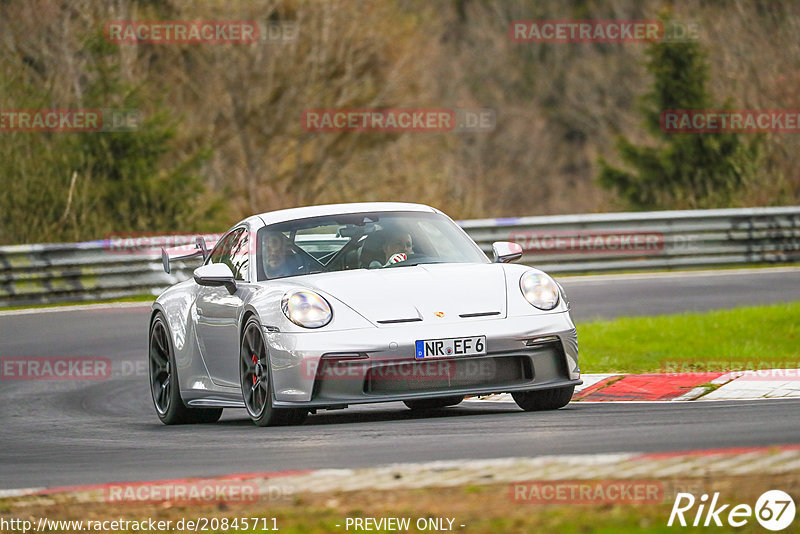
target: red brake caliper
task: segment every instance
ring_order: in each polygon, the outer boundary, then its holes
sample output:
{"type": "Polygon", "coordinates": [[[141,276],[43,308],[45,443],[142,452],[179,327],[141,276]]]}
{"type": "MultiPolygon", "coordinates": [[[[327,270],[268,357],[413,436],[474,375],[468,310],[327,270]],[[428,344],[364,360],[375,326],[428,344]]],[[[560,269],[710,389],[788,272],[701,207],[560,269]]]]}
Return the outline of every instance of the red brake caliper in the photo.
{"type": "MultiPolygon", "coordinates": [[[[255,385],[257,380],[255,370],[254,368],[253,378],[252,381],[253,381],[253,385],[255,385]]],[[[256,365],[258,364],[257,359],[255,355],[253,355],[252,358],[253,363],[256,365]]]]}

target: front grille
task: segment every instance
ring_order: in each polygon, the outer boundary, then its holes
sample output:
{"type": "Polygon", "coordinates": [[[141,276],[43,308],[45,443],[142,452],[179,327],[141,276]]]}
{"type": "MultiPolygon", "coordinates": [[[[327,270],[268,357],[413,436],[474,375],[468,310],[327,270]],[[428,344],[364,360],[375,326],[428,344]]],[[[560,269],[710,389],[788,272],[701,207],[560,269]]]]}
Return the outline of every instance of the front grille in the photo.
{"type": "Polygon", "coordinates": [[[478,387],[509,386],[529,382],[533,379],[533,371],[530,357],[518,355],[486,358],[468,358],[452,360],[439,360],[393,363],[370,368],[365,375],[364,392],[370,394],[393,394],[438,391],[461,388],[478,387]]]}

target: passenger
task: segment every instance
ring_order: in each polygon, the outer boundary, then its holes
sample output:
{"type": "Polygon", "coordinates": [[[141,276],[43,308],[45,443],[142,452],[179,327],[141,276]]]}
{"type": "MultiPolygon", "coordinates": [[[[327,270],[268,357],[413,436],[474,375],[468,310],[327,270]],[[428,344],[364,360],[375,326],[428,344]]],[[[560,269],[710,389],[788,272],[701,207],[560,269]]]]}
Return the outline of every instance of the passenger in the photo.
{"type": "Polygon", "coordinates": [[[265,237],[263,249],[264,251],[264,265],[266,274],[268,278],[281,278],[298,274],[302,274],[303,263],[289,247],[286,238],[279,232],[268,232],[265,237]]]}

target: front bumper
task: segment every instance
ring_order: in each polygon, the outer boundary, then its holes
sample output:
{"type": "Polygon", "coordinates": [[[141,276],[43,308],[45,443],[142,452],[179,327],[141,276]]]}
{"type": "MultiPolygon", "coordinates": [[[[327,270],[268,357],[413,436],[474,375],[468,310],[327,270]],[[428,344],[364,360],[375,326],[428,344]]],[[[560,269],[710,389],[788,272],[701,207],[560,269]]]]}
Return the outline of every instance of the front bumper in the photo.
{"type": "Polygon", "coordinates": [[[453,395],[473,395],[552,388],[580,384],[576,330],[568,312],[443,324],[404,324],[333,332],[319,331],[296,333],[264,332],[268,343],[276,406],[326,406],[393,401],[453,395]],[[486,335],[486,355],[417,361],[414,357],[416,340],[466,337],[486,335]]]}

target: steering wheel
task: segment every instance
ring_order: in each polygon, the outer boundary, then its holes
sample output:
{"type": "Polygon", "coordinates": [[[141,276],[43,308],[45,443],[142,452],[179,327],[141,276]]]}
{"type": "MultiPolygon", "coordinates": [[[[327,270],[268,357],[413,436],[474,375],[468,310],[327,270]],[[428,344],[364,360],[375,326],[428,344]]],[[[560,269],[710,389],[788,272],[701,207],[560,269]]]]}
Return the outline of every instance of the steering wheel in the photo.
{"type": "Polygon", "coordinates": [[[430,258],[430,256],[425,254],[417,253],[411,253],[413,254],[408,254],[406,260],[395,263],[392,263],[384,266],[389,268],[399,266],[403,266],[416,263],[427,263],[424,261],[419,261],[430,258]]]}

